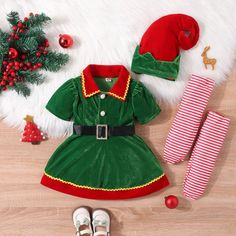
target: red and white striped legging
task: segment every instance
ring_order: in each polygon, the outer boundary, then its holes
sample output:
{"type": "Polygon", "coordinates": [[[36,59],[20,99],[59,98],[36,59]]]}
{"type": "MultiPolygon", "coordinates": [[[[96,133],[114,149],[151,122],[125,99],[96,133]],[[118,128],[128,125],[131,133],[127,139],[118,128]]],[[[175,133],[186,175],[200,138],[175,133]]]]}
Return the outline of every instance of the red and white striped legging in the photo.
{"type": "Polygon", "coordinates": [[[175,118],[172,125],[167,138],[164,150],[164,158],[166,162],[174,164],[179,162],[183,160],[189,152],[193,144],[197,134],[202,118],[203,112],[204,112],[210,96],[214,86],[214,81],[211,79],[205,77],[201,77],[196,75],[192,75],[188,83],[175,118]]]}
{"type": "Polygon", "coordinates": [[[195,200],[202,196],[207,186],[210,177],[215,165],[216,160],[224,141],[226,134],[228,130],[230,119],[225,117],[221,114],[210,111],[201,129],[189,161],[183,186],[184,195],[188,198],[195,200]]]}

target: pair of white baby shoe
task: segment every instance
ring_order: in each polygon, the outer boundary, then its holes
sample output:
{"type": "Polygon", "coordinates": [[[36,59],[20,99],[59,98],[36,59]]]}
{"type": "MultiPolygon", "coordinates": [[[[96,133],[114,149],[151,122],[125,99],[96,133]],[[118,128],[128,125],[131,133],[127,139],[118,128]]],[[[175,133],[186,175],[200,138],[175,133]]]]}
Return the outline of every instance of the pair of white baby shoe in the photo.
{"type": "Polygon", "coordinates": [[[78,207],[73,213],[73,222],[76,228],[76,236],[110,236],[110,218],[109,214],[106,210],[100,209],[94,209],[91,215],[87,207],[78,207]]]}

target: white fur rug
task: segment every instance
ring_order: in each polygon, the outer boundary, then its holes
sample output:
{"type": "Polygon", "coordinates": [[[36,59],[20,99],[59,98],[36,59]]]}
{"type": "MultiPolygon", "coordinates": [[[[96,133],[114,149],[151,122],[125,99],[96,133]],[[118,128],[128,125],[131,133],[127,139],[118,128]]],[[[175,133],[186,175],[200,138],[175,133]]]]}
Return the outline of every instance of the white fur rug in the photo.
{"type": "Polygon", "coordinates": [[[225,79],[233,66],[236,55],[236,0],[215,1],[195,0],[148,0],[142,1],[138,0],[118,0],[114,1],[106,0],[93,1],[85,0],[43,0],[39,1],[31,0],[9,0],[1,2],[0,9],[1,23],[0,27],[7,30],[9,26],[6,20],[6,14],[15,9],[23,17],[30,12],[44,12],[54,20],[46,29],[52,48],[63,51],[69,54],[71,58],[71,62],[58,73],[47,73],[47,81],[39,86],[32,86],[32,95],[26,99],[12,91],[3,92],[0,96],[0,115],[8,124],[22,128],[24,124],[23,117],[27,114],[33,115],[35,120],[49,136],[57,137],[70,132],[71,123],[61,121],[46,111],[44,107],[48,100],[56,89],[69,78],[79,75],[82,69],[88,64],[94,63],[101,64],[123,64],[130,69],[133,52],[141,37],[151,23],[163,15],[174,13],[182,13],[192,15],[198,22],[201,30],[198,44],[191,50],[181,52],[181,67],[179,76],[176,82],[169,81],[145,75],[135,75],[134,78],[142,81],[158,99],[168,102],[177,102],[180,98],[190,74],[195,73],[213,78],[218,84],[225,79]],[[216,70],[204,69],[201,56],[202,49],[208,45],[212,46],[207,56],[217,58],[216,70]],[[66,33],[73,36],[75,42],[72,49],[62,49],[57,42],[59,33],[66,33]]]}

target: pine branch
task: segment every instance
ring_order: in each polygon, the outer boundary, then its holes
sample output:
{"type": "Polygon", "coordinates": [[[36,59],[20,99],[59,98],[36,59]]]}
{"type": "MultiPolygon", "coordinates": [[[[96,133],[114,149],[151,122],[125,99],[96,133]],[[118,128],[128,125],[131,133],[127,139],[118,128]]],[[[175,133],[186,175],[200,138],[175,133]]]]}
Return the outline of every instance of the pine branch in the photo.
{"type": "Polygon", "coordinates": [[[0,29],[0,69],[1,69],[3,58],[4,60],[4,57],[8,52],[9,47],[7,39],[9,38],[9,34],[4,32],[0,29]]]}
{"type": "Polygon", "coordinates": [[[41,28],[31,28],[25,32],[23,36],[22,34],[22,37],[33,37],[37,39],[37,41],[41,41],[46,38],[45,33],[41,28]]]}
{"type": "Polygon", "coordinates": [[[18,94],[22,94],[24,97],[25,95],[25,97],[30,95],[30,89],[23,83],[22,82],[18,82],[17,84],[16,82],[14,87],[9,87],[9,89],[15,90],[18,94]]]}
{"type": "Polygon", "coordinates": [[[48,23],[51,19],[51,18],[47,16],[43,13],[42,13],[38,15],[33,15],[29,17],[28,21],[26,23],[26,27],[29,28],[38,27],[42,27],[48,23]]]}
{"type": "Polygon", "coordinates": [[[49,51],[47,55],[45,57],[44,55],[43,66],[42,68],[48,71],[56,72],[57,71],[64,65],[69,61],[69,56],[66,54],[60,53],[53,51],[49,51]]]}
{"type": "Polygon", "coordinates": [[[19,13],[14,11],[12,11],[7,15],[7,19],[9,23],[13,26],[13,25],[17,25],[17,24],[20,20],[19,13]]]}
{"type": "Polygon", "coordinates": [[[8,89],[14,90],[19,94],[21,94],[26,97],[30,95],[30,90],[28,87],[29,84],[41,84],[44,80],[44,75],[40,73],[40,68],[49,71],[55,72],[68,62],[69,58],[68,54],[58,53],[58,52],[49,50],[48,45],[49,47],[48,41],[42,27],[48,23],[51,19],[43,13],[38,15],[31,15],[22,22],[17,12],[13,11],[8,14],[7,19],[11,26],[11,30],[9,33],[3,32],[0,28],[0,68],[0,78],[2,78],[4,72],[8,71],[8,65],[14,65],[13,70],[14,74],[9,76],[9,74],[5,73],[6,77],[6,83],[3,83],[0,87],[0,92],[8,89]],[[9,48],[15,48],[18,53],[18,57],[14,58],[8,55],[9,48]],[[18,65],[23,63],[23,67],[19,66],[19,69],[14,70],[18,65]],[[2,68],[3,60],[7,61],[2,68]],[[12,83],[11,81],[13,77],[16,82],[12,83]]]}
{"type": "Polygon", "coordinates": [[[17,48],[18,48],[22,51],[27,51],[36,50],[38,46],[38,43],[35,37],[27,37],[23,35],[20,39],[15,42],[17,43],[15,43],[17,48]]]}
{"type": "Polygon", "coordinates": [[[18,74],[19,76],[24,78],[25,82],[32,83],[30,84],[35,84],[39,85],[39,84],[43,83],[44,79],[45,79],[43,75],[35,71],[19,71],[18,74]]]}

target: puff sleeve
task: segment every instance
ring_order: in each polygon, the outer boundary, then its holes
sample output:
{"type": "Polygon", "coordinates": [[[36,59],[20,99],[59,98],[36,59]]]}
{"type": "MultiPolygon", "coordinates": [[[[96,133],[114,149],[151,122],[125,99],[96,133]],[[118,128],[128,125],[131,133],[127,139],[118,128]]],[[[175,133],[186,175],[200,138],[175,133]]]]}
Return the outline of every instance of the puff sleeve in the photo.
{"type": "Polygon", "coordinates": [[[52,96],[48,102],[46,106],[46,109],[59,118],[67,121],[71,120],[73,115],[73,104],[75,100],[75,96],[76,92],[74,83],[73,79],[70,79],[58,88],[54,94],[52,96]]]}
{"type": "Polygon", "coordinates": [[[153,119],[159,114],[161,110],[159,106],[152,95],[148,90],[142,83],[138,82],[137,83],[133,92],[132,101],[133,111],[135,119],[137,119],[141,124],[145,124],[152,120],[153,119]]]}

